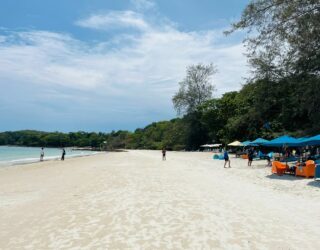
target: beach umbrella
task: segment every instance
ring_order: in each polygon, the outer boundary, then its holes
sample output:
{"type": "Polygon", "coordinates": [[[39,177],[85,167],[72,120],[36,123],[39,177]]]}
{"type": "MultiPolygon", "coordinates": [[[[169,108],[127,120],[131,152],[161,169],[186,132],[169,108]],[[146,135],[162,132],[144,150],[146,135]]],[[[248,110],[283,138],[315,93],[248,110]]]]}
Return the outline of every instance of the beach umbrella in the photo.
{"type": "Polygon", "coordinates": [[[297,139],[300,143],[301,145],[299,146],[306,146],[307,145],[306,141],[310,138],[308,137],[300,137],[302,138],[297,138],[297,139]]]}
{"type": "Polygon", "coordinates": [[[304,145],[306,145],[315,146],[320,145],[320,134],[312,137],[307,138],[305,137],[300,138],[298,139],[302,141],[300,142],[304,145]]]}
{"type": "Polygon", "coordinates": [[[250,141],[246,141],[242,142],[243,146],[247,146],[252,142],[250,141]]]}
{"type": "Polygon", "coordinates": [[[306,140],[310,138],[311,137],[300,137],[302,138],[297,138],[297,140],[301,141],[299,142],[304,142],[306,140]]]}
{"type": "Polygon", "coordinates": [[[222,146],[222,144],[203,144],[205,145],[200,145],[200,147],[202,147],[213,148],[222,146]]]}
{"type": "Polygon", "coordinates": [[[257,138],[256,140],[252,141],[249,145],[255,146],[258,145],[262,145],[270,141],[267,140],[262,138],[257,138]]]}
{"type": "Polygon", "coordinates": [[[235,141],[233,142],[228,144],[228,146],[245,146],[239,141],[235,141]]]}
{"type": "Polygon", "coordinates": [[[303,144],[299,140],[293,137],[287,136],[289,135],[285,135],[280,137],[279,137],[272,140],[263,144],[263,146],[276,147],[281,147],[285,145],[288,146],[300,146],[303,144]]]}

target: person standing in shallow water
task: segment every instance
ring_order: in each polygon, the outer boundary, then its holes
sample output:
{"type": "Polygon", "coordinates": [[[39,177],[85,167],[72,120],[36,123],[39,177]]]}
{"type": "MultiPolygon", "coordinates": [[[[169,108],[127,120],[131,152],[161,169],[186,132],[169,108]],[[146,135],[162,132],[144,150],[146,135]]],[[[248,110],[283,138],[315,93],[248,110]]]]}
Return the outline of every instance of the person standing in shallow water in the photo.
{"type": "Polygon", "coordinates": [[[43,161],[44,155],[44,149],[42,146],[40,154],[40,161],[43,161]]]}
{"type": "Polygon", "coordinates": [[[63,147],[62,152],[61,160],[64,161],[65,155],[66,153],[64,148],[63,147]]]}
{"type": "Polygon", "coordinates": [[[166,149],[165,146],[162,150],[162,160],[166,160],[166,149]]]}

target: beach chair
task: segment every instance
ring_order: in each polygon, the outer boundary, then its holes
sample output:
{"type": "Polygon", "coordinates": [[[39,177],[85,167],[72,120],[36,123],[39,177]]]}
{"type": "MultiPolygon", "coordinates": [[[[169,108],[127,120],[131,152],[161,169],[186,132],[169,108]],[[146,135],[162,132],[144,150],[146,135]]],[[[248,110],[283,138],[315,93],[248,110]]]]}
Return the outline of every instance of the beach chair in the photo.
{"type": "Polygon", "coordinates": [[[307,160],[305,163],[306,165],[311,164],[315,164],[315,161],[311,160],[307,160]]]}
{"type": "Polygon", "coordinates": [[[310,177],[314,177],[315,175],[315,165],[314,161],[310,160],[309,160],[305,163],[306,165],[304,166],[300,164],[297,164],[296,167],[296,173],[295,171],[296,176],[300,176],[308,178],[310,177]]]}
{"type": "Polygon", "coordinates": [[[320,179],[320,164],[317,164],[315,170],[315,174],[314,178],[317,180],[318,179],[320,179]]]}
{"type": "Polygon", "coordinates": [[[283,175],[288,169],[288,167],[285,163],[277,162],[276,166],[277,174],[279,175],[283,175]]]}
{"type": "Polygon", "coordinates": [[[287,171],[288,167],[287,165],[282,163],[278,161],[273,161],[272,166],[271,172],[274,174],[281,175],[282,175],[287,171]]]}
{"type": "Polygon", "coordinates": [[[274,161],[272,162],[272,166],[271,170],[272,174],[276,174],[277,170],[276,172],[276,161],[274,161]]]}

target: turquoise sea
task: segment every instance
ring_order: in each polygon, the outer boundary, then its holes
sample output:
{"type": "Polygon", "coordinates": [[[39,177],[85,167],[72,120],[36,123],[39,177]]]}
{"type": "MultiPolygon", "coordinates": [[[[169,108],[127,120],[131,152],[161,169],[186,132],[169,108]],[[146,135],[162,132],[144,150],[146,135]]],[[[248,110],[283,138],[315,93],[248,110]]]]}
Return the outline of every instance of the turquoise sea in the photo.
{"type": "MultiPolygon", "coordinates": [[[[3,166],[14,165],[28,163],[37,162],[40,160],[40,156],[41,148],[39,147],[28,147],[6,146],[0,146],[0,167],[3,166]]],[[[62,148],[44,148],[44,160],[51,160],[60,159],[62,152],[62,148]]],[[[65,158],[68,158],[95,154],[98,152],[91,151],[87,151],[73,150],[70,148],[65,148],[66,152],[65,158]]]]}

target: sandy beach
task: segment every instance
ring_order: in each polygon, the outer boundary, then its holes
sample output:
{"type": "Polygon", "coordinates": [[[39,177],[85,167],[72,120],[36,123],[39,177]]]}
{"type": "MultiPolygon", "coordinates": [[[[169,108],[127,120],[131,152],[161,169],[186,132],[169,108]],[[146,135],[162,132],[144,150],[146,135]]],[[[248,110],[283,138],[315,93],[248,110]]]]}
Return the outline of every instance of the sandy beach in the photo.
{"type": "Polygon", "coordinates": [[[130,151],[118,153],[104,153],[92,156],[69,159],[64,162],[54,161],[2,168],[0,170],[0,249],[195,249],[320,249],[320,182],[291,176],[276,176],[270,174],[270,168],[265,167],[267,161],[253,161],[253,168],[249,168],[246,161],[231,156],[232,169],[223,169],[223,161],[213,160],[211,153],[191,152],[168,152],[167,161],[161,161],[161,151],[130,151]]]}

